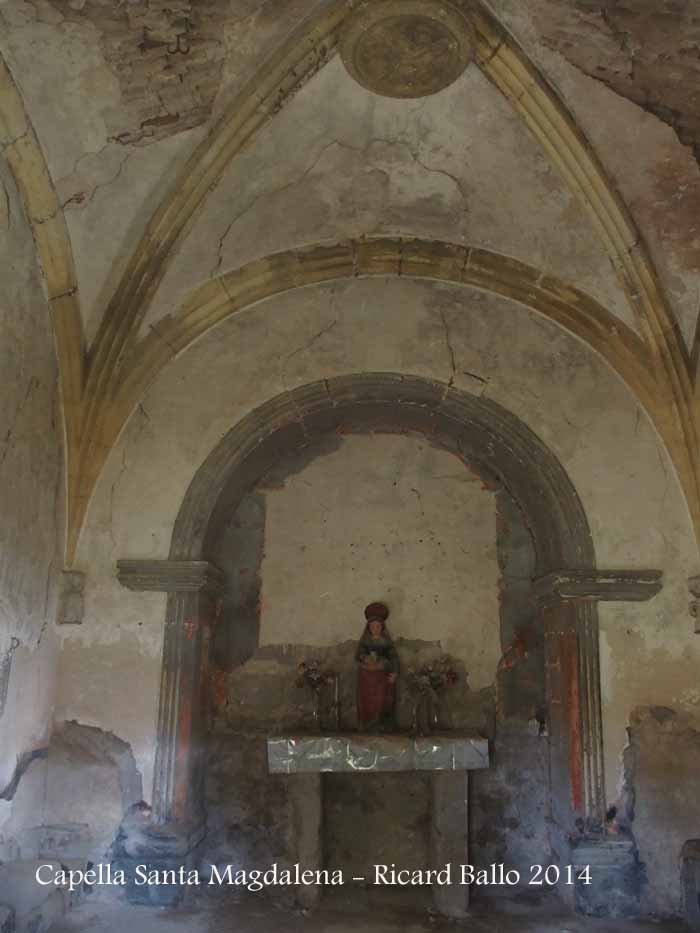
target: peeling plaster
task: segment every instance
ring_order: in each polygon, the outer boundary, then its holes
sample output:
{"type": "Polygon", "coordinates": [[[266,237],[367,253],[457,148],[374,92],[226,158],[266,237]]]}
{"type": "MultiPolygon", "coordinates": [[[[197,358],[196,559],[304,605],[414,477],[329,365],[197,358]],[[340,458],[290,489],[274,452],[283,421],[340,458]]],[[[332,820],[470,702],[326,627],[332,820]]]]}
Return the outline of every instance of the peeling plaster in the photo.
{"type": "MultiPolygon", "coordinates": [[[[674,129],[639,103],[629,99],[569,61],[560,48],[553,50],[545,41],[546,34],[562,18],[575,33],[575,40],[567,48],[567,54],[575,59],[579,39],[574,0],[561,4],[546,0],[526,5],[509,0],[493,0],[495,11],[557,88],[583,131],[590,140],[629,208],[644,237],[688,347],[692,347],[700,297],[700,275],[698,271],[700,167],[689,148],[681,144],[674,129]]],[[[595,48],[596,36],[595,43],[582,46],[591,63],[605,63],[605,40],[595,48]]],[[[692,80],[685,83],[677,81],[677,91],[691,99],[699,82],[692,80]]],[[[632,0],[641,9],[654,9],[656,5],[643,0],[632,0]]],[[[599,20],[604,3],[592,11],[591,21],[599,20]]],[[[673,55],[680,51],[683,43],[673,39],[673,55]]],[[[690,117],[700,112],[700,107],[694,105],[687,111],[690,117]]],[[[613,55],[618,55],[619,43],[612,42],[613,55]]],[[[683,35],[683,29],[676,20],[677,35],[683,35]]],[[[653,75],[644,81],[653,87],[653,75]]],[[[656,40],[652,37],[649,48],[654,49],[656,40]]],[[[637,92],[644,94],[644,86],[640,84],[637,92]]]]}
{"type": "Polygon", "coordinates": [[[352,237],[382,233],[429,236],[491,248],[527,261],[587,290],[633,327],[637,326],[609,261],[578,204],[563,186],[540,150],[503,99],[477,70],[470,70],[452,87],[415,107],[373,96],[356,86],[335,59],[310,81],[232,162],[179,249],[178,262],[168,269],[140,332],[177,309],[188,291],[202,282],[202,268],[216,275],[265,254],[320,239],[352,237]],[[278,158],[282,149],[287,155],[283,163],[278,158]]]}

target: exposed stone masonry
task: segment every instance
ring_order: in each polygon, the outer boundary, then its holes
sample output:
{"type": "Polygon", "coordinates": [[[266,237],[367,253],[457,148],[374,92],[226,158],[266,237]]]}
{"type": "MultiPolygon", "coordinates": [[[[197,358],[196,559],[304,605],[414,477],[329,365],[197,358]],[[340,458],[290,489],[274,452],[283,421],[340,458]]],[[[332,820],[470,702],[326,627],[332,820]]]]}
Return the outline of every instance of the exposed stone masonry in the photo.
{"type": "Polygon", "coordinates": [[[68,20],[78,22],[90,21],[100,33],[103,54],[119,80],[122,93],[121,105],[105,113],[112,140],[125,144],[143,145],[201,124],[209,118],[220,83],[225,51],[222,33],[229,5],[221,0],[138,0],[128,3],[115,3],[110,0],[54,0],[54,4],[68,20]]]}
{"type": "Polygon", "coordinates": [[[567,0],[546,0],[537,7],[536,17],[546,44],[560,52],[571,62],[591,76],[602,81],[618,93],[638,104],[672,126],[683,143],[693,148],[696,158],[700,158],[700,8],[694,0],[567,0]]]}

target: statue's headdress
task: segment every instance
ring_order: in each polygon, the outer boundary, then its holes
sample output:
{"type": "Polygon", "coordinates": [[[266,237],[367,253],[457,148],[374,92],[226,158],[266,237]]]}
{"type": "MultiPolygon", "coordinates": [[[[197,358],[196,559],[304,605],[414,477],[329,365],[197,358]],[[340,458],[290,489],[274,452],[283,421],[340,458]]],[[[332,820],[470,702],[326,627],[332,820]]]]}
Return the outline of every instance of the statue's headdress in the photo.
{"type": "Polygon", "coordinates": [[[383,602],[372,602],[365,608],[364,613],[367,622],[376,621],[385,622],[389,615],[389,609],[383,602]]]}

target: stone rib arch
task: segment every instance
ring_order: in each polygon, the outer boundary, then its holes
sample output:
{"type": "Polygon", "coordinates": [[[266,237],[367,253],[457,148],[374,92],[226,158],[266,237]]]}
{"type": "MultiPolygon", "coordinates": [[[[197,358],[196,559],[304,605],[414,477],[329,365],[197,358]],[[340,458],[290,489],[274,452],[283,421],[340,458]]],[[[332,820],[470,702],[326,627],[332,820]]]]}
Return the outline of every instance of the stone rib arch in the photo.
{"type": "Polygon", "coordinates": [[[51,316],[57,352],[65,438],[66,480],[68,495],[77,477],[80,422],[85,372],[84,338],[76,272],[70,238],[63,210],[56,193],[43,151],[7,63],[0,53],[0,150],[7,161],[20,194],[35,244],[36,255],[51,316]]]}
{"type": "MultiPolygon", "coordinates": [[[[510,300],[551,319],[600,354],[640,400],[678,464],[683,462],[683,450],[667,419],[669,401],[655,381],[648,352],[638,336],[592,298],[570,285],[516,260],[484,249],[428,240],[381,237],[361,240],[317,244],[268,256],[205,283],[191,295],[178,317],[164,319],[138,347],[131,369],[107,409],[91,464],[90,489],[119,433],[160,370],[208,331],[230,316],[253,307],[268,298],[293,289],[357,277],[399,277],[432,280],[475,287],[510,300]]],[[[692,486],[679,470],[689,500],[692,504],[692,486]]]]}
{"type": "Polygon", "coordinates": [[[293,438],[284,440],[284,450],[307,445],[309,436],[336,430],[371,431],[385,425],[425,435],[438,445],[458,453],[471,462],[479,462],[504,484],[524,511],[534,541],[537,558],[537,573],[540,577],[558,568],[590,569],[595,566],[595,551],[585,512],[570,479],[556,457],[523,422],[495,402],[423,377],[393,373],[366,373],[319,381],[282,394],[258,407],[227,434],[198,471],[188,489],[173,529],[169,560],[207,560],[207,534],[220,496],[233,474],[244,466],[241,493],[274,463],[283,449],[275,435],[290,428],[293,438]]]}
{"type": "Polygon", "coordinates": [[[633,331],[590,296],[563,281],[519,260],[482,248],[416,238],[375,237],[358,240],[312,244],[266,256],[203,284],[190,295],[177,318],[164,318],[136,348],[130,369],[117,396],[117,404],[123,407],[124,414],[134,406],[162,367],[223,320],[275,295],[301,287],[360,277],[397,277],[423,279],[471,286],[512,300],[544,316],[582,340],[603,357],[645,403],[651,402],[656,387],[649,377],[651,361],[642,341],[633,331]]]}

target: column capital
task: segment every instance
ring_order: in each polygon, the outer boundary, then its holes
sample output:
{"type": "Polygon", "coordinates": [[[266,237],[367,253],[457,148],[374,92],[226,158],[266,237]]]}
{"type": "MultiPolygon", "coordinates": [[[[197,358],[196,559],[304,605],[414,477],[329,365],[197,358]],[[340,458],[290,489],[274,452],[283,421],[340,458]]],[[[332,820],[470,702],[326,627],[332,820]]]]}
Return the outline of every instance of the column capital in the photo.
{"type": "Polygon", "coordinates": [[[133,591],[179,592],[218,591],[222,589],[225,583],[225,574],[211,563],[206,561],[184,561],[123,559],[117,561],[117,580],[124,586],[133,591]]]}
{"type": "Polygon", "coordinates": [[[648,601],[662,589],[662,570],[558,570],[534,580],[534,591],[539,603],[551,604],[564,601],[579,602],[589,602],[610,601],[633,602],[648,601]]]}

